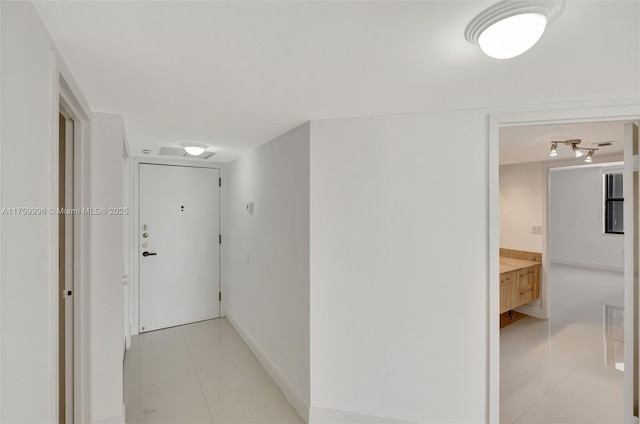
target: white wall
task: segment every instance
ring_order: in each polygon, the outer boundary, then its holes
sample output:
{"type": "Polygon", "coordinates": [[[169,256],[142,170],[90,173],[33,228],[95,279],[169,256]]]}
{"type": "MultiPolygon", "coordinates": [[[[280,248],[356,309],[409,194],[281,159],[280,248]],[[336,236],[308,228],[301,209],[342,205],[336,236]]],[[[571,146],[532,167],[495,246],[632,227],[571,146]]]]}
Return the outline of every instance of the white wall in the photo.
{"type": "Polygon", "coordinates": [[[487,131],[486,113],[461,111],[339,120],[313,121],[311,135],[311,369],[312,416],[320,408],[416,422],[482,422],[486,419],[487,385],[487,246],[488,240],[487,131]]]}
{"type": "MultiPolygon", "coordinates": [[[[2,348],[0,363],[0,422],[48,423],[57,421],[58,326],[57,317],[58,288],[57,279],[57,215],[48,213],[43,216],[1,216],[2,237],[0,243],[0,337],[2,348]]],[[[70,72],[59,55],[39,16],[30,2],[0,2],[1,29],[0,68],[1,85],[0,134],[0,208],[31,207],[54,208],[57,204],[57,132],[60,74],[64,76],[68,88],[88,114],[89,108],[70,72]]],[[[88,338],[86,357],[75,358],[86,373],[79,382],[83,403],[78,421],[124,422],[122,407],[122,242],[121,217],[90,217],[88,222],[83,215],[80,219],[83,235],[79,242],[84,253],[90,252],[90,260],[78,265],[83,277],[75,297],[76,302],[88,301],[79,308],[88,312],[77,329],[84,350],[88,338]]],[[[89,158],[86,152],[91,150],[91,162],[82,164],[82,206],[117,206],[121,198],[122,122],[120,117],[98,115],[90,137],[82,139],[82,153],[75,158],[89,158]],[[89,187],[92,195],[92,203],[86,203],[89,187]]]]}
{"type": "Polygon", "coordinates": [[[623,254],[624,237],[620,235],[603,235],[603,206],[602,167],[596,167],[558,170],[553,170],[550,174],[549,221],[549,241],[550,259],[555,262],[622,271],[624,259],[623,254]]]}
{"type": "MultiPolygon", "coordinates": [[[[91,387],[91,422],[124,422],[123,397],[123,294],[124,252],[123,227],[126,217],[122,215],[93,215],[91,219],[91,287],[90,292],[91,304],[89,308],[92,332],[91,343],[90,381],[91,387]]],[[[94,112],[92,123],[91,174],[91,204],[93,208],[114,208],[123,206],[122,172],[124,128],[121,116],[94,112]]]]}
{"type": "Polygon", "coordinates": [[[543,252],[543,238],[541,234],[532,234],[531,225],[541,225],[543,221],[543,183],[546,171],[541,162],[499,166],[500,212],[500,246],[504,248],[539,252],[543,252]]]}
{"type": "MultiPolygon", "coordinates": [[[[2,406],[0,422],[53,422],[57,420],[54,378],[57,371],[57,348],[54,342],[57,330],[57,240],[54,233],[57,229],[57,216],[47,215],[41,216],[1,216],[2,233],[0,267],[1,315],[0,338],[2,342],[2,354],[0,366],[0,402],[2,406]]],[[[0,137],[2,153],[0,165],[0,208],[25,207],[54,207],[57,203],[52,176],[55,168],[54,153],[57,127],[53,124],[56,83],[51,40],[32,4],[21,2],[0,2],[1,14],[1,113],[0,137]]]]}
{"type": "Polygon", "coordinates": [[[301,416],[307,420],[309,401],[309,137],[308,122],[275,139],[228,165],[223,187],[227,195],[226,219],[227,230],[223,240],[226,262],[223,272],[223,296],[227,317],[245,340],[301,416]],[[254,202],[253,216],[248,213],[246,207],[249,202],[254,202]]]}

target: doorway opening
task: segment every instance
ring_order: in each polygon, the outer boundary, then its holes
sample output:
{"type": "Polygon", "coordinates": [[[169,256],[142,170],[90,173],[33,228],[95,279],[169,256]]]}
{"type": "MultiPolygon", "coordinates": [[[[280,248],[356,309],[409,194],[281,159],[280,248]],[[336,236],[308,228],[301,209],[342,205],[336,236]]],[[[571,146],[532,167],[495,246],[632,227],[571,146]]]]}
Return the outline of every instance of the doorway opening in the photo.
{"type": "MultiPolygon", "coordinates": [[[[601,405],[589,404],[592,395],[588,391],[601,375],[588,371],[585,364],[589,361],[617,377],[608,379],[597,401],[609,400],[616,414],[614,421],[627,421],[636,413],[633,400],[638,394],[633,379],[637,351],[631,316],[636,308],[633,269],[622,278],[622,264],[633,266],[633,250],[637,251],[637,237],[625,237],[625,258],[622,262],[622,249],[617,250],[618,266],[616,284],[624,288],[624,299],[600,299],[596,301],[596,331],[589,333],[585,323],[556,322],[553,317],[561,317],[566,321],[572,312],[580,312],[580,305],[571,305],[569,301],[587,297],[583,291],[570,298],[561,292],[562,283],[585,283],[587,278],[565,268],[582,264],[556,264],[559,252],[548,247],[555,243],[549,229],[563,221],[548,213],[551,206],[549,176],[583,162],[573,156],[550,163],[551,138],[536,147],[538,156],[519,163],[508,158],[517,150],[526,150],[527,143],[516,144],[513,150],[503,149],[502,135],[527,129],[556,129],[561,125],[583,125],[610,124],[614,121],[630,122],[638,119],[637,108],[621,106],[608,109],[564,111],[546,111],[492,116],[490,130],[490,226],[490,297],[489,420],[493,422],[541,421],[548,422],[591,419],[604,411],[601,405]],[[504,297],[500,263],[502,250],[519,250],[540,253],[540,296],[531,302],[516,306],[516,311],[525,314],[525,318],[501,330],[497,316],[504,297]],[[626,375],[620,379],[621,371],[615,369],[615,360],[605,364],[606,349],[603,340],[620,342],[620,304],[632,312],[624,317],[626,375]],[[596,349],[582,350],[572,356],[571,350],[586,341],[595,342],[596,349]],[[532,210],[525,200],[533,195],[538,197],[532,210]],[[607,319],[605,327],[612,331],[603,336],[603,316],[607,319]],[[610,390],[618,384],[617,396],[610,390]],[[574,408],[570,405],[572,400],[581,406],[574,408]],[[505,350],[505,343],[511,343],[511,350],[505,350]],[[571,416],[572,409],[579,414],[571,416]]],[[[622,153],[603,150],[592,156],[593,170],[602,178],[603,163],[622,160],[622,153]]],[[[632,179],[635,150],[628,152],[625,143],[628,134],[626,127],[619,147],[625,147],[626,172],[632,179]]],[[[632,181],[624,200],[630,199],[629,206],[637,210],[638,197],[632,181]]],[[[603,202],[602,181],[596,178],[596,187],[591,187],[603,202]]],[[[573,187],[576,193],[586,191],[583,184],[573,187]]],[[[562,134],[546,134],[556,136],[562,138],[562,134]]],[[[602,419],[612,421],[611,416],[602,419]]]]}
{"type": "Polygon", "coordinates": [[[58,205],[57,209],[58,223],[58,313],[59,387],[59,424],[69,424],[74,422],[74,303],[73,299],[74,283],[74,273],[73,269],[74,255],[74,218],[75,214],[74,189],[74,121],[62,106],[59,109],[58,165],[58,205]]]}

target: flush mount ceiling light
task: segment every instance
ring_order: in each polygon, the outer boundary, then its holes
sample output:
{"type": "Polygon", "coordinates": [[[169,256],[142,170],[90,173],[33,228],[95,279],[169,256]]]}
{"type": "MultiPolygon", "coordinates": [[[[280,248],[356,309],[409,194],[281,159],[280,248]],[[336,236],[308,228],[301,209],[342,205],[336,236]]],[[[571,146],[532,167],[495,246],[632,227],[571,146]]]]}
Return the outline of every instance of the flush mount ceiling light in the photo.
{"type": "Polygon", "coordinates": [[[190,143],[181,143],[181,145],[189,155],[198,156],[202,154],[209,146],[205,144],[198,143],[194,143],[188,142],[190,143]]]}
{"type": "Polygon", "coordinates": [[[549,154],[552,158],[558,155],[557,148],[558,144],[563,144],[567,146],[571,146],[571,148],[575,155],[575,157],[579,157],[583,156],[585,150],[587,152],[587,156],[585,158],[585,162],[592,163],[592,159],[594,154],[596,150],[600,150],[596,147],[592,147],[584,148],[577,146],[581,143],[581,139],[569,139],[571,140],[559,141],[551,141],[551,149],[549,154]]]}
{"type": "Polygon", "coordinates": [[[478,45],[484,53],[493,58],[504,59],[515,57],[529,50],[541,37],[547,25],[559,15],[564,7],[564,0],[504,0],[486,9],[474,18],[467,27],[465,31],[465,37],[470,43],[478,45]]]}

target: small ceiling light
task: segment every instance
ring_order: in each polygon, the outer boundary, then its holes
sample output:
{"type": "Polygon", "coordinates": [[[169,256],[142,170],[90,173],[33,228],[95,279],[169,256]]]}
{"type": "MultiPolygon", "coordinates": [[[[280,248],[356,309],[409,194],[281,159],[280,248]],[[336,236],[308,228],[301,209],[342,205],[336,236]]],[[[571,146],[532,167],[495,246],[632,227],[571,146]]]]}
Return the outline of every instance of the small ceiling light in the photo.
{"type": "Polygon", "coordinates": [[[588,163],[592,163],[592,158],[594,151],[590,149],[586,156],[584,161],[588,163]]]}
{"type": "Polygon", "coordinates": [[[572,148],[575,154],[575,157],[580,157],[584,154],[583,153],[574,143],[572,148]]]}
{"type": "Polygon", "coordinates": [[[552,21],[560,14],[564,7],[564,0],[504,0],[486,9],[474,18],[467,27],[465,31],[465,37],[470,43],[478,45],[484,53],[493,58],[504,59],[515,57],[529,50],[541,37],[548,23],[552,21]]]}
{"type": "Polygon", "coordinates": [[[558,155],[557,148],[557,143],[553,142],[551,147],[550,156],[554,157],[558,155]]]}
{"type": "Polygon", "coordinates": [[[202,154],[209,146],[205,144],[195,143],[181,143],[181,144],[187,153],[194,156],[198,156],[202,154]]]}

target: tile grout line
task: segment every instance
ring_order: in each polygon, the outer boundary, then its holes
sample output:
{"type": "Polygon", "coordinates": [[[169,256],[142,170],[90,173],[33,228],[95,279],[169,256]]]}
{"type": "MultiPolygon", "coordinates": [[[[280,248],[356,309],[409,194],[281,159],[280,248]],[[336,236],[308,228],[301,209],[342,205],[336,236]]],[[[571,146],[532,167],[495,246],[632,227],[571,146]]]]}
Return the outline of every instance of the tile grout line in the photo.
{"type": "Polygon", "coordinates": [[[182,327],[181,331],[184,338],[188,353],[189,353],[189,357],[192,363],[198,383],[200,387],[202,396],[205,402],[209,415],[212,424],[214,423],[213,415],[204,391],[196,365],[191,352],[190,346],[183,328],[182,327]]]}

